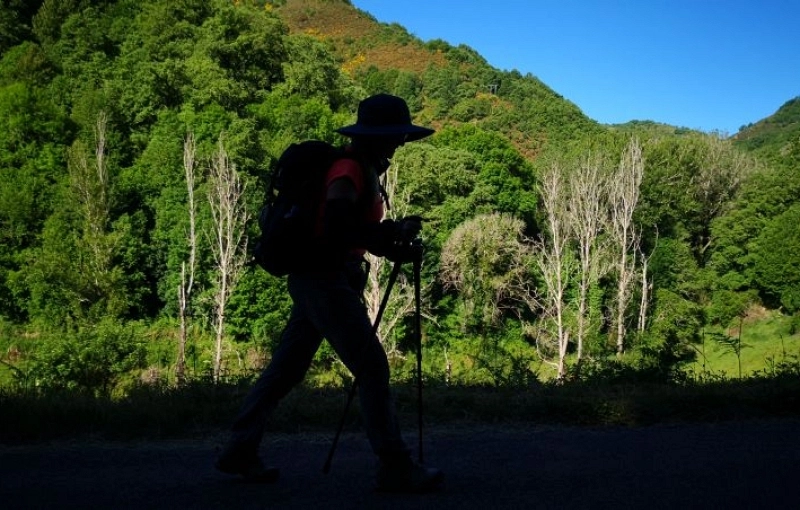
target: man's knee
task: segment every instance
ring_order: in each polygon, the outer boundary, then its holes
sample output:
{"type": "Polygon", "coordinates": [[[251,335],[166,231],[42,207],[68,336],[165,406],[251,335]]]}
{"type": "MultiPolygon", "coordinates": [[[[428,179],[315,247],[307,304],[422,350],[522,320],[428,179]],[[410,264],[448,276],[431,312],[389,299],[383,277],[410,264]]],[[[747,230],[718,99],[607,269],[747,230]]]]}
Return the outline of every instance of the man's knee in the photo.
{"type": "Polygon", "coordinates": [[[375,380],[388,382],[390,375],[390,370],[388,360],[381,344],[376,340],[374,345],[370,347],[365,356],[362,370],[363,372],[362,377],[368,377],[375,380]]]}

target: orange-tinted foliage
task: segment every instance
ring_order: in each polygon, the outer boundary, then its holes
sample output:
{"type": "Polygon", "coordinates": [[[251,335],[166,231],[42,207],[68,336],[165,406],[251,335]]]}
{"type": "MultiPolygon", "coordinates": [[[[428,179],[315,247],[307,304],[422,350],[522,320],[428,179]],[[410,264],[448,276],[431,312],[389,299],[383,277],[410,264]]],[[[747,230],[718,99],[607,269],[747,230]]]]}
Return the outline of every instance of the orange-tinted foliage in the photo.
{"type": "Polygon", "coordinates": [[[381,24],[344,1],[320,0],[288,0],[285,5],[275,10],[294,33],[304,33],[330,42],[343,60],[343,71],[351,73],[362,67],[375,66],[380,69],[396,69],[417,73],[421,73],[432,65],[445,65],[445,59],[441,52],[426,49],[417,39],[404,44],[384,40],[381,24]]]}

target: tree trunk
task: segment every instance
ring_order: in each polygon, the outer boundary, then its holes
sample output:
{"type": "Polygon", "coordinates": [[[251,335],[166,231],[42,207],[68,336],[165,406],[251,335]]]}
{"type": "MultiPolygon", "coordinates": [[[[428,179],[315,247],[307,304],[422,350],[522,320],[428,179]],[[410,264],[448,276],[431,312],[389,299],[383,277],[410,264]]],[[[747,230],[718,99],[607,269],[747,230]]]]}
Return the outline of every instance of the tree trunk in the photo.
{"type": "Polygon", "coordinates": [[[243,197],[245,188],[235,167],[230,161],[224,147],[222,134],[220,135],[217,151],[212,160],[210,176],[211,184],[209,195],[213,224],[213,236],[211,246],[216,264],[216,286],[214,299],[215,311],[214,315],[215,345],[213,364],[213,377],[215,382],[219,380],[222,369],[222,357],[226,307],[231,294],[246,262],[246,246],[245,227],[248,219],[248,215],[243,197]]]}
{"type": "Polygon", "coordinates": [[[188,275],[185,261],[181,267],[181,281],[178,294],[179,302],[180,335],[178,342],[178,349],[175,372],[177,385],[182,385],[186,379],[186,363],[185,356],[189,325],[188,312],[191,301],[196,261],[196,249],[197,245],[196,232],[196,210],[194,198],[195,184],[194,168],[196,149],[194,136],[190,133],[184,143],[184,168],[187,187],[187,202],[189,218],[189,231],[188,236],[189,252],[188,275]]]}
{"type": "Polygon", "coordinates": [[[604,162],[602,158],[589,156],[583,161],[577,171],[571,172],[569,178],[568,217],[570,234],[577,240],[580,269],[577,322],[576,347],[577,366],[579,367],[584,355],[584,343],[587,330],[590,326],[589,321],[588,296],[591,288],[607,271],[601,261],[603,248],[597,239],[607,223],[607,216],[609,193],[609,181],[605,174],[604,162]]]}
{"type": "Polygon", "coordinates": [[[82,223],[79,245],[83,253],[79,258],[82,276],[85,280],[77,291],[82,301],[91,304],[104,300],[109,303],[120,290],[113,273],[113,261],[116,250],[116,242],[109,230],[111,212],[109,174],[105,156],[107,120],[105,113],[99,112],[94,131],[95,139],[94,160],[90,161],[87,147],[79,140],[69,151],[68,169],[71,187],[79,203],[82,223]]]}
{"type": "Polygon", "coordinates": [[[557,165],[553,165],[543,174],[540,190],[545,210],[549,239],[541,238],[538,244],[537,263],[541,271],[546,291],[545,302],[548,303],[549,313],[543,314],[555,321],[557,350],[557,378],[562,381],[566,375],[566,357],[570,336],[565,324],[564,316],[566,311],[565,294],[571,279],[573,269],[566,256],[569,242],[567,212],[567,201],[565,195],[563,169],[557,165]]]}
{"type": "Polygon", "coordinates": [[[649,259],[642,254],[642,266],[641,273],[642,277],[641,282],[641,297],[639,309],[638,331],[640,335],[644,333],[647,323],[647,316],[649,304],[651,285],[648,278],[648,267],[649,259]]]}
{"type": "Polygon", "coordinates": [[[638,202],[644,166],[641,147],[637,139],[631,139],[623,154],[616,173],[612,181],[611,198],[611,232],[618,251],[617,272],[617,283],[615,319],[616,333],[616,355],[622,355],[625,350],[626,325],[625,318],[631,294],[631,284],[635,270],[635,253],[640,243],[640,236],[633,223],[633,215],[638,202]]]}

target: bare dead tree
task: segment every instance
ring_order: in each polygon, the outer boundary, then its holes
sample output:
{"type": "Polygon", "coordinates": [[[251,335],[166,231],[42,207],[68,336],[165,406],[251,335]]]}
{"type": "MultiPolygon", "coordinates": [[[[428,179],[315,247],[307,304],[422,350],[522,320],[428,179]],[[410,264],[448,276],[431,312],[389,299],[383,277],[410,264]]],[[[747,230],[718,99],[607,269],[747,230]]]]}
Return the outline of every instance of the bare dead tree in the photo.
{"type": "Polygon", "coordinates": [[[558,356],[552,355],[559,352],[559,345],[558,340],[551,330],[551,326],[556,323],[556,315],[547,291],[543,292],[537,287],[531,271],[534,266],[540,268],[539,256],[541,258],[541,240],[537,241],[522,237],[519,254],[516,258],[513,266],[509,272],[511,279],[511,295],[514,300],[521,305],[520,312],[525,311],[532,312],[538,319],[532,323],[524,319],[521,312],[520,317],[523,334],[527,337],[533,339],[536,353],[540,360],[558,372],[561,361],[558,356]]]}
{"type": "Polygon", "coordinates": [[[107,242],[107,232],[110,214],[108,170],[105,157],[107,118],[104,112],[100,112],[94,127],[95,145],[94,161],[90,161],[86,147],[79,141],[69,151],[69,169],[71,186],[78,199],[83,218],[82,239],[91,255],[88,260],[88,275],[96,287],[100,287],[103,276],[111,267],[112,249],[107,242]]]}
{"type": "Polygon", "coordinates": [[[185,356],[188,333],[188,311],[191,301],[196,265],[197,238],[196,231],[196,206],[194,198],[195,186],[195,168],[196,146],[194,135],[190,133],[184,141],[183,163],[187,189],[187,204],[189,220],[189,229],[187,237],[189,249],[189,262],[184,261],[181,266],[181,281],[178,291],[178,297],[180,328],[176,366],[175,372],[178,385],[185,383],[185,373],[186,363],[185,356]]]}
{"type": "Polygon", "coordinates": [[[607,251],[607,243],[601,240],[601,234],[607,227],[607,217],[609,194],[609,182],[603,158],[597,155],[588,155],[581,163],[577,172],[570,172],[568,183],[569,192],[567,217],[570,233],[577,241],[580,275],[578,299],[576,343],[576,358],[579,365],[583,357],[586,332],[589,326],[590,314],[588,303],[590,290],[609,270],[607,251]]]}
{"type": "Polygon", "coordinates": [[[245,226],[249,218],[244,199],[245,186],[225,150],[223,136],[219,136],[217,150],[213,156],[210,167],[210,178],[209,201],[211,208],[213,227],[211,247],[216,266],[216,281],[214,299],[214,315],[215,343],[213,369],[214,381],[219,381],[221,370],[226,307],[229,299],[244,268],[247,259],[245,226]]]}
{"type": "Polygon", "coordinates": [[[106,156],[107,120],[105,113],[99,112],[94,128],[94,157],[90,156],[90,151],[82,141],[78,140],[68,151],[68,168],[71,190],[77,202],[81,223],[79,227],[80,236],[75,244],[81,254],[75,262],[77,286],[72,289],[77,301],[92,308],[99,304],[104,307],[95,311],[99,313],[113,315],[123,312],[127,306],[124,286],[120,283],[123,278],[123,273],[114,261],[123,233],[113,230],[111,226],[111,184],[106,156]]]}
{"type": "Polygon", "coordinates": [[[545,286],[543,298],[544,310],[554,323],[557,354],[557,377],[561,380],[566,376],[566,357],[570,336],[566,323],[567,304],[565,295],[575,271],[574,265],[569,255],[569,223],[567,211],[567,190],[563,168],[555,162],[545,169],[542,175],[539,190],[546,216],[547,232],[534,243],[535,259],[540,271],[545,286]]]}
{"type": "Polygon", "coordinates": [[[639,335],[643,334],[647,327],[648,317],[650,306],[651,297],[653,289],[653,281],[649,274],[649,264],[658,244],[658,232],[656,229],[654,245],[649,255],[645,254],[640,248],[639,255],[641,262],[641,267],[640,274],[641,278],[640,283],[641,287],[640,292],[640,298],[638,322],[637,327],[639,335]]]}
{"type": "Polygon", "coordinates": [[[644,169],[644,163],[641,145],[637,139],[631,139],[623,153],[616,171],[611,181],[610,194],[611,218],[611,232],[617,252],[616,270],[618,279],[615,305],[616,349],[618,356],[624,352],[626,331],[625,317],[631,295],[631,285],[635,275],[636,254],[641,240],[641,233],[637,231],[633,221],[633,214],[638,203],[641,183],[644,169]]]}
{"type": "Polygon", "coordinates": [[[649,258],[641,254],[641,259],[642,261],[640,275],[641,273],[641,294],[638,319],[637,329],[640,335],[644,333],[647,323],[647,317],[650,299],[650,293],[652,289],[652,282],[649,278],[648,272],[649,258]]]}

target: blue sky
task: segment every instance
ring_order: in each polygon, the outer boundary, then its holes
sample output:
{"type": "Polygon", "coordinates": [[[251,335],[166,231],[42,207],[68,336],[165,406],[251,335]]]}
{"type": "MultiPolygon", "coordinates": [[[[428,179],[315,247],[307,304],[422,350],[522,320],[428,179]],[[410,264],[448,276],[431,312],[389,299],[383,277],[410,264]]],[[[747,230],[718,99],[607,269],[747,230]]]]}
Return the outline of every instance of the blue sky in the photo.
{"type": "Polygon", "coordinates": [[[494,68],[530,73],[576,105],[589,117],[603,123],[620,123],[632,120],[649,120],[706,131],[735,134],[740,127],[773,114],[785,102],[800,95],[800,0],[379,0],[351,0],[352,5],[385,23],[398,23],[422,40],[441,39],[455,46],[463,43],[478,51],[494,68]]]}

